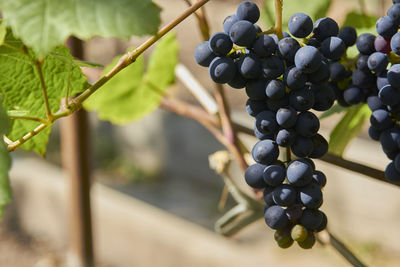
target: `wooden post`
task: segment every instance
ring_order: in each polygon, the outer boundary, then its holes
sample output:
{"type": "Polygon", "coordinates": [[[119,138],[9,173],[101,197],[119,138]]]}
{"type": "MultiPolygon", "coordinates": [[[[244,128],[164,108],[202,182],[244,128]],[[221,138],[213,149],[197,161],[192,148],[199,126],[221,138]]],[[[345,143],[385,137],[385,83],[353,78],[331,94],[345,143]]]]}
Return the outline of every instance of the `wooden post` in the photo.
{"type": "MultiPolygon", "coordinates": [[[[60,127],[61,137],[61,146],[63,167],[67,173],[69,180],[68,207],[69,241],[68,266],[79,267],[94,267],[94,260],[92,236],[91,211],[90,198],[90,162],[89,127],[87,113],[82,109],[69,116],[61,119],[60,127]]],[[[83,58],[83,44],[81,40],[72,37],[66,42],[70,48],[73,55],[78,58],[83,58]]]]}

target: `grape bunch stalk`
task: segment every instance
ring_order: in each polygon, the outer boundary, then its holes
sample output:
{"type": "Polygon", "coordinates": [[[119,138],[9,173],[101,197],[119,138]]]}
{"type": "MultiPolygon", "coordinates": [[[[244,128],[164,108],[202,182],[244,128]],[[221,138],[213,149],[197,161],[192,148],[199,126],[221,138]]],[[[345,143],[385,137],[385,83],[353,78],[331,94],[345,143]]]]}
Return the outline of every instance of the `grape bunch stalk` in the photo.
{"type": "Polygon", "coordinates": [[[325,111],[331,108],[336,99],[343,102],[343,91],[336,85],[346,82],[352,74],[351,66],[342,63],[341,59],[345,58],[347,48],[354,45],[357,39],[356,30],[352,27],[345,27],[340,30],[337,23],[329,17],[321,18],[314,22],[309,16],[303,13],[295,13],[288,22],[289,33],[263,31],[256,23],[261,15],[259,9],[254,2],[245,1],[238,6],[236,14],[228,16],[223,23],[223,32],[214,33],[209,40],[199,44],[194,53],[195,60],[200,66],[208,67],[211,79],[216,83],[227,84],[235,89],[245,88],[248,99],[246,109],[249,115],[255,117],[254,134],[259,140],[252,149],[252,155],[255,163],[245,171],[245,179],[248,185],[257,189],[263,189],[265,205],[264,216],[266,224],[275,231],[275,239],[280,247],[285,248],[290,247],[296,240],[301,248],[311,248],[315,243],[315,233],[326,228],[327,216],[319,209],[323,202],[322,189],[326,184],[326,177],[323,172],[316,170],[312,159],[322,157],[328,150],[328,143],[324,137],[318,133],[320,126],[319,118],[309,110],[325,111]],[[284,161],[278,159],[280,153],[287,154],[284,161]],[[297,157],[292,160],[292,154],[297,157]]]}

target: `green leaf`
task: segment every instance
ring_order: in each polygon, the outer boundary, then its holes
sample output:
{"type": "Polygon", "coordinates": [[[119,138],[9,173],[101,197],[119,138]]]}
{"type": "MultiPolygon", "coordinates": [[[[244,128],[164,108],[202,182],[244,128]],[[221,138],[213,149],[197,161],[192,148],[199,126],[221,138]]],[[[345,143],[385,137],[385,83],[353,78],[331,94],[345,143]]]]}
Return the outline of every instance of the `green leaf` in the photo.
{"type": "Polygon", "coordinates": [[[375,28],[376,21],[378,20],[378,17],[374,15],[370,15],[368,14],[364,15],[358,11],[352,11],[348,13],[347,13],[346,17],[343,23],[342,22],[342,27],[347,26],[351,26],[357,29],[360,28],[370,28],[374,27],[375,28]]]}
{"type": "Polygon", "coordinates": [[[78,60],[74,60],[75,64],[80,67],[84,67],[97,68],[103,68],[104,66],[98,63],[91,62],[78,60]]]}
{"type": "Polygon", "coordinates": [[[339,123],[334,128],[330,135],[329,146],[329,151],[335,155],[342,156],[343,153],[346,147],[351,140],[358,135],[361,130],[364,123],[370,116],[371,112],[368,106],[364,104],[350,107],[339,123]]]}
{"type": "Polygon", "coordinates": [[[345,107],[344,107],[338,104],[333,105],[330,109],[323,112],[319,117],[320,121],[321,120],[330,116],[334,114],[340,113],[343,112],[349,108],[345,107]]]}
{"type": "MultiPolygon", "coordinates": [[[[178,61],[178,45],[176,39],[175,34],[169,34],[160,41],[151,55],[146,72],[144,74],[143,58],[139,57],[135,62],[120,72],[87,100],[83,103],[86,110],[97,111],[100,119],[110,121],[115,124],[125,124],[140,119],[155,109],[159,104],[167,87],[173,83],[175,78],[174,71],[176,65],[178,61]]],[[[103,71],[106,73],[117,63],[119,58],[117,58],[103,71]]]]}
{"type": "Polygon", "coordinates": [[[150,0],[87,0],[83,1],[69,0],[58,1],[54,0],[0,0],[0,6],[4,19],[11,27],[16,36],[20,37],[27,46],[32,47],[39,57],[43,57],[45,55],[57,46],[63,44],[68,36],[73,35],[81,39],[87,40],[94,36],[123,38],[126,39],[133,35],[137,35],[156,34],[160,21],[160,8],[150,0]]]}
{"type": "MultiPolygon", "coordinates": [[[[293,14],[300,12],[304,13],[310,16],[314,22],[319,18],[326,16],[328,10],[331,4],[331,0],[306,1],[292,0],[284,0],[283,3],[282,25],[284,30],[286,30],[289,19],[293,14]]],[[[265,1],[261,14],[262,19],[268,26],[267,28],[274,26],[275,17],[274,6],[274,1],[265,1]]]]}
{"type": "Polygon", "coordinates": [[[3,45],[4,43],[7,32],[7,29],[5,25],[1,22],[0,27],[0,45],[3,45]]]}
{"type": "MultiPolygon", "coordinates": [[[[33,51],[29,50],[24,52],[22,43],[13,37],[9,32],[6,37],[5,42],[0,48],[0,94],[4,108],[13,112],[28,112],[29,116],[33,117],[46,118],[46,113],[43,95],[37,67],[34,63],[34,56],[33,51]]],[[[74,60],[67,47],[57,47],[53,53],[45,57],[42,66],[42,70],[47,91],[50,108],[53,114],[60,109],[61,98],[65,97],[68,88],[70,97],[77,94],[87,87],[86,79],[78,66],[74,65],[74,60]],[[64,56],[63,57],[55,56],[55,54],[64,56]]],[[[34,121],[24,120],[13,120],[11,124],[11,129],[8,136],[11,140],[17,140],[37,127],[39,123],[34,121]]],[[[45,154],[46,146],[51,129],[48,126],[46,129],[20,147],[29,150],[33,150],[42,155],[45,154]]]]}
{"type": "MultiPolygon", "coordinates": [[[[2,140],[0,143],[0,218],[2,217],[3,211],[4,206],[10,202],[12,197],[12,193],[9,181],[8,172],[11,166],[11,158],[9,153],[4,142],[2,140]]],[[[8,133],[9,127],[9,122],[7,114],[0,102],[0,137],[8,133]]]]}

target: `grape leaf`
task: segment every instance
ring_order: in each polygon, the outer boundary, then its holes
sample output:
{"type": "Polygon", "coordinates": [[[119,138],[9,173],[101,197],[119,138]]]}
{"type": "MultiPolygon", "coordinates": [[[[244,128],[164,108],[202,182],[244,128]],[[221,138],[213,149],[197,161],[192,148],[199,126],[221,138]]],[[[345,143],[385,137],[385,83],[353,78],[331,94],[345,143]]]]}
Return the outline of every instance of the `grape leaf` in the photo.
{"type": "Polygon", "coordinates": [[[332,131],[330,135],[329,146],[329,151],[334,154],[338,156],[342,156],[343,152],[350,141],[360,132],[365,121],[370,117],[371,113],[370,109],[366,104],[361,105],[353,106],[348,109],[346,113],[340,121],[335,127],[332,131]]]}
{"type": "MultiPolygon", "coordinates": [[[[9,181],[8,172],[11,166],[11,158],[9,153],[3,141],[1,141],[0,144],[0,218],[2,217],[3,211],[4,206],[10,202],[12,196],[11,189],[9,181]]],[[[9,122],[7,114],[0,103],[0,137],[8,133],[9,129],[9,122]]]]}
{"type": "MultiPolygon", "coordinates": [[[[142,55],[132,64],[119,73],[88,99],[84,103],[84,107],[88,110],[93,111],[97,111],[100,119],[109,121],[115,124],[125,124],[141,118],[152,111],[158,106],[167,87],[174,82],[175,77],[174,70],[178,60],[178,45],[176,39],[175,34],[169,34],[160,41],[151,55],[146,72],[144,72],[144,65],[142,55]]],[[[115,58],[113,63],[106,67],[104,73],[106,73],[117,63],[119,58],[115,58]]]]}
{"type": "MultiPolygon", "coordinates": [[[[314,23],[318,18],[326,16],[328,10],[331,4],[331,0],[308,1],[288,0],[284,0],[283,2],[282,25],[284,30],[287,30],[287,24],[291,16],[296,13],[301,12],[306,14],[310,16],[314,23]]],[[[274,25],[275,23],[274,1],[266,1],[262,9],[261,16],[262,20],[270,27],[274,25]]]]}
{"type": "Polygon", "coordinates": [[[155,34],[160,23],[160,8],[150,0],[87,0],[83,1],[69,0],[58,1],[54,0],[0,0],[0,9],[6,22],[10,25],[13,31],[27,46],[32,47],[39,57],[43,57],[45,55],[57,46],[63,44],[68,36],[73,35],[81,39],[87,40],[94,36],[124,38],[126,39],[133,35],[138,35],[155,34]]]}
{"type": "MultiPolygon", "coordinates": [[[[46,112],[43,95],[37,68],[34,63],[35,54],[30,50],[24,50],[22,42],[14,38],[11,32],[8,32],[4,43],[0,48],[0,94],[4,108],[8,110],[13,110],[14,115],[18,111],[22,111],[26,114],[25,116],[45,118],[46,112]]],[[[45,57],[42,66],[42,70],[47,91],[50,108],[53,113],[59,110],[61,102],[61,98],[65,96],[68,87],[70,97],[77,94],[87,87],[86,79],[80,69],[75,63],[73,58],[70,54],[68,48],[60,46],[56,48],[52,53],[45,57]]],[[[8,137],[13,140],[17,140],[32,130],[40,124],[35,121],[17,119],[11,122],[11,128],[8,137]]],[[[42,155],[44,155],[49,134],[51,130],[49,126],[46,129],[20,147],[29,150],[33,150],[42,155]]]]}

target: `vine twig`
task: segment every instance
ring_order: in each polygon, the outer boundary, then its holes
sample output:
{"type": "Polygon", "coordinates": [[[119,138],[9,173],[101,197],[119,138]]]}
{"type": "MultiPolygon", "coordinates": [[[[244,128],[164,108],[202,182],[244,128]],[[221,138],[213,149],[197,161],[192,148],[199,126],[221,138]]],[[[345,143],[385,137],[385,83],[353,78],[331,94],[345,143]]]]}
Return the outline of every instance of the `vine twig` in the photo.
{"type": "Polygon", "coordinates": [[[35,117],[26,116],[12,115],[8,115],[9,119],[15,119],[13,120],[18,119],[27,120],[36,121],[42,123],[47,123],[47,121],[43,119],[35,117]]]}
{"type": "Polygon", "coordinates": [[[189,16],[205,4],[211,0],[200,0],[190,7],[178,17],[165,26],[155,35],[151,37],[141,45],[132,51],[125,54],[113,69],[88,88],[78,96],[70,100],[65,107],[61,107],[59,111],[54,114],[50,114],[50,109],[48,103],[46,105],[47,112],[49,123],[43,123],[33,130],[18,140],[8,145],[8,150],[13,151],[18,147],[24,143],[44,129],[50,124],[59,118],[67,116],[78,110],[82,107],[82,102],[84,101],[119,72],[134,62],[138,56],[139,56],[158,40],[189,16]]]}

